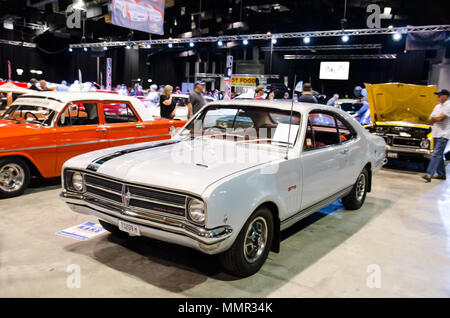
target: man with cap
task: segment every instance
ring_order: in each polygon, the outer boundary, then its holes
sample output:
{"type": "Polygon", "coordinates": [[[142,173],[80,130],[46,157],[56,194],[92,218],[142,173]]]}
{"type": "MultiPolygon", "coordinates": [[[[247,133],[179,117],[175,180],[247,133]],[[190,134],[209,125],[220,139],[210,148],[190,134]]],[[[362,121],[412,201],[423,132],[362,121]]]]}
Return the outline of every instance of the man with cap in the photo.
{"type": "Polygon", "coordinates": [[[37,80],[35,78],[31,78],[29,82],[30,82],[30,86],[29,89],[31,90],[40,91],[40,90],[37,86],[37,80]]]}
{"type": "Polygon", "coordinates": [[[254,100],[264,100],[263,96],[264,94],[264,86],[260,85],[261,86],[257,86],[255,90],[255,95],[254,100]]]}
{"type": "Polygon", "coordinates": [[[433,142],[433,155],[428,166],[426,174],[422,177],[426,182],[430,182],[433,179],[446,180],[446,175],[444,159],[443,160],[444,153],[447,143],[450,138],[450,110],[449,91],[444,89],[439,92],[435,93],[438,97],[438,105],[435,107],[428,120],[433,124],[432,130],[433,142]],[[437,176],[434,176],[436,172],[437,176]]]}
{"type": "Polygon", "coordinates": [[[189,94],[189,100],[187,105],[188,109],[188,119],[190,119],[206,104],[204,98],[202,94],[204,90],[205,85],[203,82],[197,81],[194,85],[194,90],[193,92],[189,94]]]}

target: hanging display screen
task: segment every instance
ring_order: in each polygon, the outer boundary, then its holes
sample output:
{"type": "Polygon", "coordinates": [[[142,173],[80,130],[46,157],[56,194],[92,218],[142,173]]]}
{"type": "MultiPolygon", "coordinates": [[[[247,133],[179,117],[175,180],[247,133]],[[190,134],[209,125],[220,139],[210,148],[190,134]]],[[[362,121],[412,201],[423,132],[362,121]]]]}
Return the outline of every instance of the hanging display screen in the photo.
{"type": "Polygon", "coordinates": [[[320,65],[320,79],[339,80],[348,80],[349,78],[349,72],[350,62],[346,61],[344,62],[321,62],[320,65]]]}

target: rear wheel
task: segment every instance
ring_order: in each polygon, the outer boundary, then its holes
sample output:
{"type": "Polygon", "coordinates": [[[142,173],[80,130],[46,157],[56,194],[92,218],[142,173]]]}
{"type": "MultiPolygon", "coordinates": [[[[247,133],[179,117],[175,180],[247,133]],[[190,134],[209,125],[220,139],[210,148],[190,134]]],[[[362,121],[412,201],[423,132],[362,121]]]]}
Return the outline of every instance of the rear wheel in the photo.
{"type": "Polygon", "coordinates": [[[266,208],[260,208],[253,213],[244,226],[230,249],[220,255],[220,260],[224,269],[231,274],[240,277],[246,277],[255,274],[262,266],[266,260],[272,244],[273,239],[274,227],[273,217],[270,210],[266,208]]]}
{"type": "Polygon", "coordinates": [[[368,188],[369,176],[368,169],[364,168],[358,177],[356,182],[353,187],[350,193],[342,199],[342,201],[346,209],[351,210],[355,210],[360,209],[363,204],[365,200],[368,188]]]}
{"type": "Polygon", "coordinates": [[[5,158],[0,160],[0,198],[8,198],[17,196],[22,194],[28,186],[30,181],[30,170],[28,166],[25,161],[19,158],[5,158]]]}

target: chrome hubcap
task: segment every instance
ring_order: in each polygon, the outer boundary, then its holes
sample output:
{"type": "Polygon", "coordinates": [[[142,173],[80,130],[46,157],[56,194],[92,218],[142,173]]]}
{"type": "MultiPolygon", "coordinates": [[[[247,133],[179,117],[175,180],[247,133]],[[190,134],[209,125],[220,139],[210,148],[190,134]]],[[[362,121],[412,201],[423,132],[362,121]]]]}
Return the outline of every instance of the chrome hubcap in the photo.
{"type": "Polygon", "coordinates": [[[361,201],[363,198],[365,193],[366,187],[366,178],[364,174],[361,174],[358,179],[356,187],[356,193],[358,201],[361,201]]]}
{"type": "Polygon", "coordinates": [[[25,173],[22,167],[16,164],[11,163],[7,164],[0,168],[0,189],[5,192],[11,192],[19,190],[23,186],[25,177],[25,173]]]}
{"type": "Polygon", "coordinates": [[[263,253],[265,249],[267,242],[267,225],[266,220],[262,217],[257,217],[249,226],[246,233],[245,239],[244,250],[244,254],[245,258],[248,263],[253,263],[259,259],[263,253]]]}

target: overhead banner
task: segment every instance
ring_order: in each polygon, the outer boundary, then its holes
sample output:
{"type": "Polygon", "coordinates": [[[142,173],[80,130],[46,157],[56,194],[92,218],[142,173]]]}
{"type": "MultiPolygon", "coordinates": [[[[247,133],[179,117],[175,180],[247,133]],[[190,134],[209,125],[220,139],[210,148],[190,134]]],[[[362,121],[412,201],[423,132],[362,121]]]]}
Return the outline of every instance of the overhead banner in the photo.
{"type": "Polygon", "coordinates": [[[256,86],[256,78],[248,77],[232,77],[232,86],[247,87],[252,87],[256,86]]]}
{"type": "Polygon", "coordinates": [[[155,34],[164,35],[164,16],[165,0],[112,0],[112,24],[127,28],[155,34]]]}

